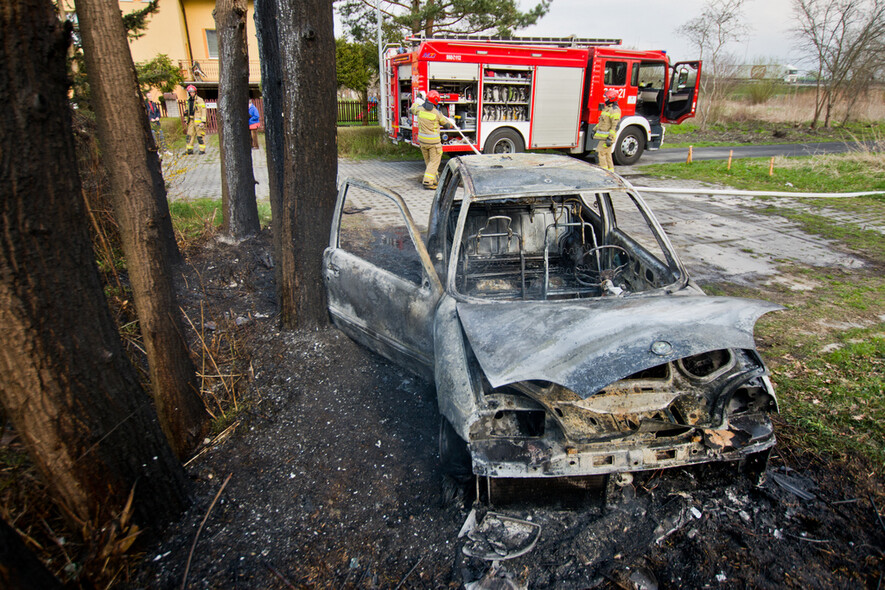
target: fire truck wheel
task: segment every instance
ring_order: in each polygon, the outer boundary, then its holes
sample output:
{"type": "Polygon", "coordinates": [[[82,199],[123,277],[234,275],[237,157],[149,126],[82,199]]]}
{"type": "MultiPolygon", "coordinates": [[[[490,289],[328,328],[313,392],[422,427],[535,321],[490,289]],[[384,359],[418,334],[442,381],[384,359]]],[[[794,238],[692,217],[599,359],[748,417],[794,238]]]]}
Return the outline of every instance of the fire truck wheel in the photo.
{"type": "Polygon", "coordinates": [[[524,143],[520,134],[513,129],[507,128],[500,128],[493,132],[487,140],[483,149],[483,153],[491,154],[522,153],[525,149],[524,143]]]}
{"type": "Polygon", "coordinates": [[[630,126],[620,136],[617,144],[612,153],[614,162],[619,165],[630,165],[634,164],[640,159],[645,147],[645,137],[643,131],[634,126],[630,126]]]}

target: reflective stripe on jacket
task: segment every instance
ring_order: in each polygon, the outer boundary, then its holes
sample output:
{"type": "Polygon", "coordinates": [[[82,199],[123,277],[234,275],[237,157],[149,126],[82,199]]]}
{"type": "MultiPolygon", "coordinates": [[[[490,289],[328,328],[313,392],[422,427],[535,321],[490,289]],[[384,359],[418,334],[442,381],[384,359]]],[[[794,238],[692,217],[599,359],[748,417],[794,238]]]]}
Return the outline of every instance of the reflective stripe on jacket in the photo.
{"type": "Polygon", "coordinates": [[[621,118],[621,113],[620,108],[616,105],[606,105],[600,114],[593,138],[596,139],[606,139],[610,137],[614,138],[617,133],[617,129],[621,118]]]}
{"type": "Polygon", "coordinates": [[[420,143],[427,144],[440,144],[440,124],[444,125],[448,124],[447,119],[435,108],[428,110],[422,105],[416,104],[411,107],[410,111],[418,116],[418,139],[420,143]]]}
{"type": "Polygon", "coordinates": [[[186,113],[188,121],[192,120],[198,124],[206,122],[206,108],[204,100],[196,95],[192,101],[189,97],[186,103],[186,113]]]}

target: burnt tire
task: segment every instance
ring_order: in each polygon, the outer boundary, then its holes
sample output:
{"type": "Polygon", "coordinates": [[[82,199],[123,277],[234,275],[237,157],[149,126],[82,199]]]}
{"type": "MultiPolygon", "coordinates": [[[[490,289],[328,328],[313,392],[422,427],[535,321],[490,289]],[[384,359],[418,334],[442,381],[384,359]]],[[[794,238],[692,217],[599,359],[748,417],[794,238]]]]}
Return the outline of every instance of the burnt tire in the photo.
{"type": "Polygon", "coordinates": [[[465,482],[473,475],[471,458],[466,441],[460,437],[446,418],[440,415],[439,442],[439,455],[441,467],[444,473],[459,482],[465,482]]]}
{"type": "Polygon", "coordinates": [[[525,151],[525,145],[521,135],[515,130],[511,128],[499,128],[491,134],[484,144],[483,151],[484,154],[497,154],[520,153],[525,151]]]}
{"type": "Polygon", "coordinates": [[[612,153],[614,162],[619,165],[633,165],[639,160],[645,148],[646,141],[645,136],[642,130],[634,126],[627,128],[620,136],[612,153]]]}

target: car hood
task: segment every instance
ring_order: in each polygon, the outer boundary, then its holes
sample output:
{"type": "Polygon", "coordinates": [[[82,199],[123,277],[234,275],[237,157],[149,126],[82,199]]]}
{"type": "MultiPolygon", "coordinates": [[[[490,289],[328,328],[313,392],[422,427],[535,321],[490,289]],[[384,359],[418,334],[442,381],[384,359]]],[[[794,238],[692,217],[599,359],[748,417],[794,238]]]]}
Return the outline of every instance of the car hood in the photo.
{"type": "Polygon", "coordinates": [[[526,380],[545,380],[564,386],[586,399],[610,384],[639,371],[677,359],[714,350],[731,348],[754,349],[753,328],[757,319],[765,313],[783,308],[778,305],[762,301],[727,297],[687,296],[661,296],[594,300],[491,302],[476,303],[458,302],[457,307],[460,320],[477,359],[491,385],[495,387],[526,380]]]}

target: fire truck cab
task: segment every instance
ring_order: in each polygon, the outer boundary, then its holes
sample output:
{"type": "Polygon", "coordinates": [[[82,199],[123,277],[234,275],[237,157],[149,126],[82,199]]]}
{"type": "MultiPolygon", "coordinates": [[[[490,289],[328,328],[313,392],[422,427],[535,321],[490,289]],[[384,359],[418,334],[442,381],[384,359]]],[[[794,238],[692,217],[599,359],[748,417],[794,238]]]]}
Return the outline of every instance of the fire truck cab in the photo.
{"type": "Polygon", "coordinates": [[[392,46],[386,52],[382,79],[387,98],[386,127],[392,141],[407,141],[417,146],[417,118],[408,111],[419,91],[437,90],[441,96],[439,110],[456,121],[458,130],[443,129],[443,152],[464,152],[476,149],[488,153],[504,153],[540,149],[560,149],[576,155],[594,153],[598,142],[592,138],[603,103],[603,92],[615,88],[622,115],[613,152],[614,161],[621,166],[636,163],[645,149],[658,150],[664,139],[664,123],[679,123],[695,114],[700,80],[701,61],[670,63],[666,52],[619,49],[619,39],[481,38],[462,35],[458,37],[412,39],[409,47],[392,46]]]}

